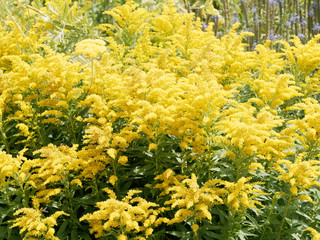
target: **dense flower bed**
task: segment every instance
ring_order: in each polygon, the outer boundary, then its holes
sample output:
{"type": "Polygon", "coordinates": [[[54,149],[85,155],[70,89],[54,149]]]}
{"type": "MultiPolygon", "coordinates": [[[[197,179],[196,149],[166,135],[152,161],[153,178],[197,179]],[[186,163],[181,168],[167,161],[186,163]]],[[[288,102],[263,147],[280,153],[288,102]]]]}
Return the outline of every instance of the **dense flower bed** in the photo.
{"type": "Polygon", "coordinates": [[[2,150],[0,156],[0,239],[222,239],[320,239],[320,188],[320,113],[319,94],[320,34],[303,45],[297,36],[290,42],[267,42],[256,46],[255,51],[247,51],[243,39],[252,33],[235,33],[239,24],[235,24],[229,33],[218,40],[210,26],[203,32],[201,20],[194,20],[193,14],[179,14],[173,3],[165,5],[160,15],[150,12],[130,0],[125,4],[104,13],[115,18],[115,24],[103,24],[99,26],[108,36],[79,41],[75,46],[75,53],[68,54],[58,53],[47,46],[47,26],[39,22],[32,26],[26,37],[13,21],[8,21],[0,30],[0,138],[2,150]],[[280,51],[272,50],[276,43],[280,51]]]}

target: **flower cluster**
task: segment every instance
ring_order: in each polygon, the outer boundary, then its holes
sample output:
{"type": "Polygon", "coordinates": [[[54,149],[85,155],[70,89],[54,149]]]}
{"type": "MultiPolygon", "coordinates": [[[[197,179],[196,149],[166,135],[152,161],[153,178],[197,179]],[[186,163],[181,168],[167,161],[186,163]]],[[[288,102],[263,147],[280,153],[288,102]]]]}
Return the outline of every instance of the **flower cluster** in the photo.
{"type": "Polygon", "coordinates": [[[153,231],[152,227],[157,219],[158,211],[152,209],[157,206],[157,204],[149,202],[142,198],[132,196],[142,191],[130,190],[125,198],[124,197],[121,201],[117,200],[115,193],[109,189],[104,189],[109,195],[109,199],[103,202],[99,202],[96,204],[99,209],[91,214],[87,214],[80,218],[80,222],[86,220],[90,223],[91,228],[89,232],[95,233],[95,237],[99,238],[112,229],[118,229],[122,232],[119,235],[118,239],[126,239],[126,234],[132,232],[139,233],[143,232],[147,238],[153,231]]]}

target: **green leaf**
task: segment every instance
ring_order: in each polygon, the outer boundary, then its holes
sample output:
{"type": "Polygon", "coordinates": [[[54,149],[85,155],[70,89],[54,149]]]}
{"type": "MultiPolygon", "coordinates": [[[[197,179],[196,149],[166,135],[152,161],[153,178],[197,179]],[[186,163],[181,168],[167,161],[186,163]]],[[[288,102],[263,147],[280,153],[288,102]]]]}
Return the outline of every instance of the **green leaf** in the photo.
{"type": "Polygon", "coordinates": [[[65,220],[62,224],[57,232],[57,237],[62,238],[60,239],[64,239],[67,235],[68,231],[66,231],[67,228],[70,223],[70,220],[65,220]]]}
{"type": "Polygon", "coordinates": [[[79,240],[79,236],[78,233],[77,228],[73,228],[71,232],[71,240],[79,240]]]}

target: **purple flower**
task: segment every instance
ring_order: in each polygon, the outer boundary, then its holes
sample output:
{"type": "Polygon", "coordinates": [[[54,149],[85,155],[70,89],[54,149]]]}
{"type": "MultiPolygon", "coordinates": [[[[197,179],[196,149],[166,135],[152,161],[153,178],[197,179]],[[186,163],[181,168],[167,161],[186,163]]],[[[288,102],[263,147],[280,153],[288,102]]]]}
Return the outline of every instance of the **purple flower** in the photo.
{"type": "Polygon", "coordinates": [[[312,8],[314,8],[314,10],[317,6],[317,2],[314,1],[312,4],[312,8]]]}
{"type": "Polygon", "coordinates": [[[233,20],[234,23],[239,22],[239,17],[237,13],[235,11],[234,15],[233,20]]]}
{"type": "Polygon", "coordinates": [[[277,1],[275,0],[269,0],[269,4],[272,5],[276,5],[277,1]]]}
{"type": "Polygon", "coordinates": [[[262,21],[257,14],[254,18],[253,22],[258,24],[262,22],[262,21]]]}
{"type": "Polygon", "coordinates": [[[276,35],[272,29],[269,33],[269,35],[267,37],[268,40],[278,40],[282,38],[283,37],[279,34],[276,35]]]}
{"type": "Polygon", "coordinates": [[[251,48],[251,51],[255,51],[255,49],[257,45],[257,44],[258,43],[254,42],[251,48]]]}
{"type": "Polygon", "coordinates": [[[302,26],[306,26],[307,24],[307,22],[305,18],[301,18],[300,25],[302,26]]]}
{"type": "Polygon", "coordinates": [[[218,20],[219,18],[220,17],[216,15],[213,15],[210,17],[214,20],[218,20]]]}
{"type": "Polygon", "coordinates": [[[298,36],[300,39],[304,39],[305,37],[305,35],[301,33],[299,33],[298,36]]]}
{"type": "Polygon", "coordinates": [[[290,20],[292,22],[296,22],[294,21],[299,20],[300,17],[296,14],[294,15],[290,15],[289,21],[290,20]]]}
{"type": "Polygon", "coordinates": [[[319,23],[316,23],[312,29],[312,30],[316,31],[320,31],[320,27],[319,23]]]}
{"type": "Polygon", "coordinates": [[[202,30],[204,30],[208,28],[208,25],[204,23],[203,23],[201,27],[202,30]]]}
{"type": "Polygon", "coordinates": [[[217,34],[217,36],[223,36],[224,33],[222,31],[218,31],[217,34]]]}
{"type": "Polygon", "coordinates": [[[255,13],[257,11],[256,7],[253,7],[251,10],[252,13],[255,13]]]}
{"type": "Polygon", "coordinates": [[[285,24],[287,27],[291,26],[291,21],[289,20],[285,22],[285,24]]]}

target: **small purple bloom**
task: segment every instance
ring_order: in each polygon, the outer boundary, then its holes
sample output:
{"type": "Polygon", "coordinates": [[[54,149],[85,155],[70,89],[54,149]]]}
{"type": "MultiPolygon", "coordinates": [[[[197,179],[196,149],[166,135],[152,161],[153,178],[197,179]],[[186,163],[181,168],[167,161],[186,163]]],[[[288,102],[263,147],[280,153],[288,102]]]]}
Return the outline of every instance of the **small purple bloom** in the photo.
{"type": "Polygon", "coordinates": [[[208,28],[208,25],[204,23],[203,23],[201,27],[202,30],[204,30],[208,28]]]}
{"type": "Polygon", "coordinates": [[[290,20],[292,22],[296,22],[294,21],[299,20],[299,16],[296,14],[294,15],[290,15],[289,21],[290,20]]]}
{"type": "Polygon", "coordinates": [[[267,37],[268,40],[278,40],[282,38],[283,37],[279,34],[276,35],[272,29],[269,33],[269,35],[267,37]]]}
{"type": "Polygon", "coordinates": [[[258,43],[254,42],[251,48],[251,51],[255,51],[255,49],[257,45],[257,44],[258,43]]]}
{"type": "Polygon", "coordinates": [[[275,0],[269,0],[269,4],[272,5],[276,5],[277,1],[275,0]]]}
{"type": "Polygon", "coordinates": [[[214,20],[218,20],[219,18],[220,17],[216,15],[213,15],[210,17],[214,20]]]}
{"type": "Polygon", "coordinates": [[[253,22],[258,24],[262,22],[262,21],[257,14],[254,18],[253,22]]]}
{"type": "Polygon", "coordinates": [[[235,12],[234,14],[233,21],[234,23],[239,22],[240,22],[238,14],[235,12]]]}
{"type": "Polygon", "coordinates": [[[306,26],[307,24],[307,22],[305,18],[301,18],[300,25],[302,26],[306,26]]]}
{"type": "Polygon", "coordinates": [[[312,8],[315,8],[313,9],[317,8],[317,2],[314,1],[312,4],[312,8]]]}
{"type": "Polygon", "coordinates": [[[312,30],[316,31],[320,31],[320,27],[319,23],[316,23],[312,29],[312,30]]]}
{"type": "Polygon", "coordinates": [[[300,39],[304,39],[305,37],[305,35],[301,33],[299,33],[298,36],[300,39]]]}
{"type": "Polygon", "coordinates": [[[253,7],[251,10],[252,13],[255,13],[257,11],[256,7],[253,7]]]}

